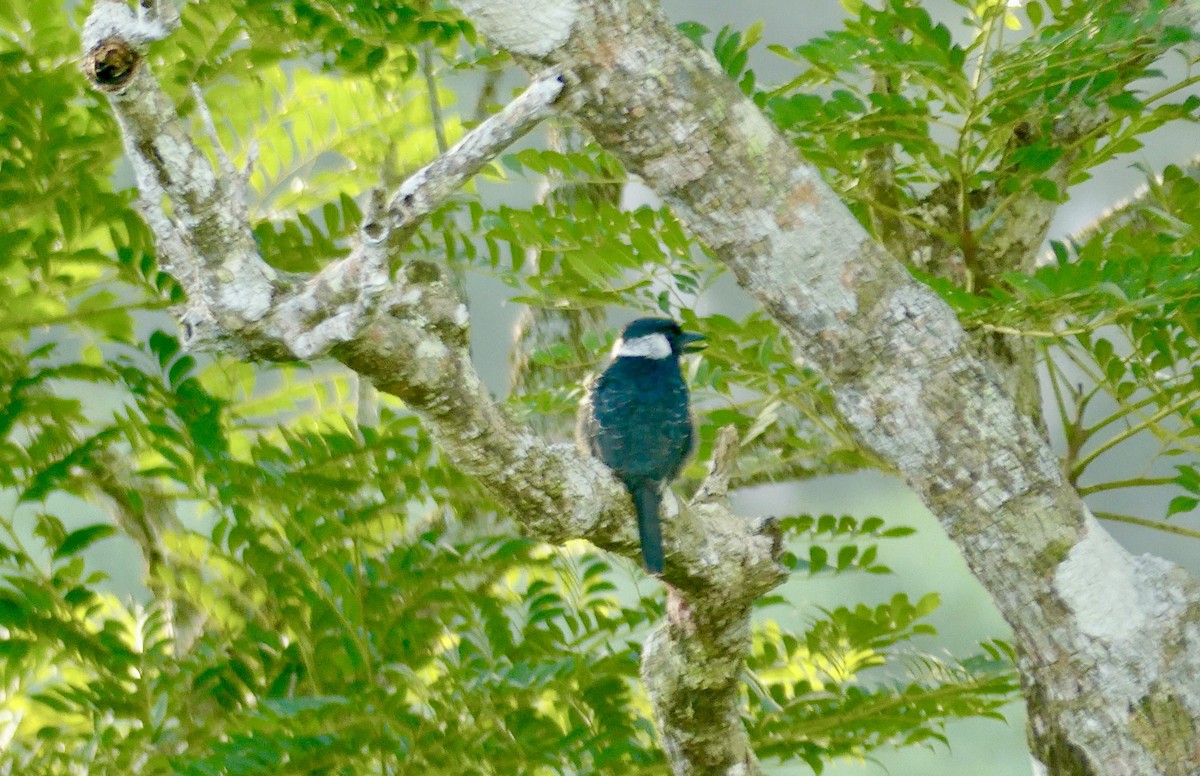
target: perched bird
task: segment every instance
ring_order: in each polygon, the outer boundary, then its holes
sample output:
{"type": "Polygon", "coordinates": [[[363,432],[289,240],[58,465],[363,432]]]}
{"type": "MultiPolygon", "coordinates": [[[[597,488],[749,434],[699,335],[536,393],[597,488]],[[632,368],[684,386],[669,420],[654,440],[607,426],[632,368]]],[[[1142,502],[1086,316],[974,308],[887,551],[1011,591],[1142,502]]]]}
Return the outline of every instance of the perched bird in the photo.
{"type": "Polygon", "coordinates": [[[693,430],[688,391],[680,369],[680,356],[703,348],[703,335],[685,332],[672,319],[644,318],[630,322],[613,348],[613,360],[594,383],[581,408],[578,430],[581,444],[615,473],[630,493],[636,510],[644,568],[655,575],[664,569],[659,512],[662,488],[679,474],[693,447],[693,430]]]}

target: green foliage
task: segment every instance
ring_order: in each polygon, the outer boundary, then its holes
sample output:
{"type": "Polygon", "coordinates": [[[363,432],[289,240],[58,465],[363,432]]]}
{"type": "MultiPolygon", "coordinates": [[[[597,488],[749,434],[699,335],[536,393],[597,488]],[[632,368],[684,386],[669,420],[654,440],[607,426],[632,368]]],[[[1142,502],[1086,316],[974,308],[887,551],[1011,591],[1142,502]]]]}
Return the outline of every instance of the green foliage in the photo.
{"type": "Polygon", "coordinates": [[[1136,14],[1116,2],[1056,4],[1048,17],[1038,2],[1024,4],[1030,20],[1029,35],[1014,43],[1004,41],[1006,26],[1021,26],[1003,2],[957,3],[965,8],[968,40],[956,40],[948,25],[934,20],[926,9],[905,0],[891,0],[879,8],[863,2],[845,28],[796,47],[771,46],[772,51],[807,68],[781,87],[757,93],[756,100],[814,164],[821,167],[835,186],[861,205],[860,214],[902,218],[919,230],[933,228],[908,212],[931,190],[943,188],[962,205],[992,193],[985,208],[958,214],[958,226],[939,236],[963,251],[984,243],[1005,223],[1020,196],[1027,190],[1057,202],[1065,196],[1062,185],[1082,181],[1090,168],[1140,147],[1137,137],[1174,119],[1196,118],[1200,97],[1171,100],[1189,81],[1167,84],[1157,92],[1144,92],[1148,80],[1162,77],[1154,67],[1157,58],[1193,39],[1189,29],[1162,25],[1170,4],[1155,1],[1136,14]],[[1102,110],[1103,120],[1084,122],[1065,146],[1055,131],[1065,106],[1102,110]],[[888,203],[868,183],[876,174],[879,153],[891,159],[888,203]]]}
{"type": "MultiPolygon", "coordinates": [[[[712,51],[721,67],[733,80],[737,81],[744,94],[751,95],[755,92],[756,78],[754,71],[748,68],[750,52],[762,39],[762,22],[753,24],[743,33],[730,26],[723,27],[718,33],[712,46],[712,51]]],[[[686,22],[678,26],[685,35],[698,45],[702,44],[702,39],[710,30],[703,25],[692,22],[686,22]]]]}
{"type": "MultiPolygon", "coordinates": [[[[413,417],[385,407],[379,427],[347,428],[338,401],[305,413],[285,426],[265,426],[256,419],[269,396],[236,408],[203,385],[252,391],[253,373],[200,375],[172,338],[156,332],[144,350],[129,353],[110,369],[131,389],[104,429],[73,445],[88,426],[78,405],[40,404],[30,388],[17,388],[5,411],[4,468],[14,484],[33,482],[21,499],[32,507],[48,507],[53,491],[82,493],[112,473],[98,447],[125,449],[138,465],[128,496],[148,504],[147,480],[169,491],[177,504],[195,503],[196,527],[162,537],[167,563],[152,566],[160,596],[149,609],[129,608],[103,592],[103,574],[89,573],[81,551],[116,531],[106,522],[69,530],[54,514],[19,510],[6,518],[0,561],[8,584],[0,588],[5,686],[17,688],[6,704],[18,710],[7,762],[22,772],[65,772],[71,763],[147,773],[255,773],[282,767],[374,772],[412,768],[455,773],[634,772],[660,763],[643,701],[635,702],[638,633],[661,614],[655,600],[618,601],[607,562],[591,554],[554,555],[514,534],[476,487],[443,462],[413,417]]],[[[6,376],[5,384],[47,387],[53,380],[114,380],[106,369],[45,368],[6,376]]],[[[290,404],[303,395],[290,385],[282,392],[290,404]]]]}
{"type": "Polygon", "coordinates": [[[914,605],[902,596],[876,608],[836,609],[810,630],[806,641],[783,637],[768,650],[801,660],[816,649],[823,655],[839,655],[838,662],[826,663],[803,674],[777,678],[755,686],[760,692],[750,692],[751,734],[758,755],[784,761],[801,760],[819,775],[831,758],[861,756],[883,743],[908,745],[947,743],[939,722],[952,717],[980,716],[999,718],[999,709],[1017,688],[1014,676],[1005,669],[1013,659],[1011,648],[1001,642],[984,643],[982,654],[953,664],[924,656],[909,666],[909,678],[872,688],[843,680],[845,675],[861,667],[883,663],[889,645],[911,633],[929,629],[912,623],[934,605],[927,597],[914,605]],[[877,646],[856,651],[850,645],[856,642],[877,646]],[[831,652],[827,639],[840,646],[843,652],[831,652]]]}
{"type": "MultiPolygon", "coordinates": [[[[942,727],[948,719],[971,716],[1000,717],[999,710],[1018,688],[1011,667],[1011,649],[1002,642],[984,643],[980,654],[957,662],[911,654],[913,636],[936,636],[936,631],[925,619],[940,606],[940,595],[931,592],[914,603],[902,593],[875,607],[863,604],[826,610],[802,633],[793,633],[770,619],[756,630],[749,669],[747,723],[758,755],[786,762],[799,759],[819,774],[830,760],[842,757],[864,757],[877,746],[948,742],[942,727]]],[[[789,554],[788,563],[810,575],[859,571],[875,574],[891,573],[878,559],[877,541],[911,536],[913,529],[902,526],[888,527],[882,518],[825,515],[784,517],[779,526],[801,554],[807,544],[807,560],[789,554]]],[[[781,596],[767,596],[756,603],[762,608],[787,605],[781,596]]]]}
{"type": "Polygon", "coordinates": [[[157,299],[128,300],[129,289],[114,281],[142,285],[157,282],[169,292],[171,281],[134,272],[133,256],[144,253],[149,240],[144,226],[128,207],[131,192],[113,192],[110,180],[119,151],[114,120],[99,98],[86,90],[77,70],[78,40],[58,9],[48,4],[19,2],[7,5],[0,19],[7,32],[0,41],[0,66],[6,75],[0,84],[0,111],[5,117],[0,143],[0,274],[5,292],[0,310],[0,342],[8,342],[41,326],[82,321],[89,332],[124,341],[131,337],[130,311],[158,305],[157,299]],[[114,264],[110,258],[115,251],[129,257],[128,265],[114,264]]]}
{"type": "Polygon", "coordinates": [[[878,546],[874,543],[859,547],[859,540],[900,538],[912,535],[915,529],[904,526],[888,527],[882,518],[873,516],[860,521],[849,515],[837,516],[826,514],[818,517],[803,515],[781,518],[780,527],[786,536],[802,540],[808,544],[807,559],[800,559],[792,555],[785,557],[785,563],[797,570],[806,570],[812,575],[824,571],[839,573],[849,570],[860,570],[876,574],[889,574],[892,570],[877,561],[878,546]],[[831,544],[837,544],[837,549],[831,553],[831,544]]]}
{"type": "MultiPolygon", "coordinates": [[[[615,204],[581,197],[523,208],[502,207],[479,221],[487,252],[486,258],[509,284],[524,291],[516,300],[540,306],[551,306],[564,300],[590,306],[628,303],[632,299],[666,313],[679,306],[680,296],[700,293],[711,285],[718,273],[710,262],[693,258],[694,243],[667,208],[624,210],[615,204]],[[536,266],[525,267],[526,257],[531,250],[536,257],[536,266]],[[628,276],[635,272],[641,276],[632,281],[628,276]]],[[[545,174],[551,172],[571,178],[578,185],[604,185],[615,175],[625,178],[624,172],[614,157],[590,145],[583,150],[569,153],[529,149],[502,157],[505,167],[519,174],[545,174]]]]}
{"type": "MultiPolygon", "coordinates": [[[[324,365],[261,366],[183,354],[162,309],[183,294],[156,265],[151,238],[132,207],[116,128],[102,98],[82,88],[76,34],[57,8],[24,0],[0,8],[0,113],[0,576],[0,678],[7,717],[0,718],[0,769],[14,772],[265,773],[665,773],[637,668],[641,642],[662,617],[661,597],[589,547],[549,548],[521,538],[484,491],[445,460],[413,414],[385,397],[376,422],[357,421],[361,392],[349,376],[324,365]],[[134,599],[118,597],[96,561],[115,545],[135,547],[146,567],[134,599]]],[[[1004,3],[964,4],[970,28],[964,41],[916,5],[895,0],[880,7],[854,2],[845,28],[803,45],[772,49],[805,69],[786,85],[765,87],[749,65],[765,30],[722,28],[710,46],[718,62],[846,197],[872,230],[891,220],[957,249],[988,244],[1025,193],[1056,202],[1095,165],[1136,148],[1140,134],[1198,108],[1155,79],[1155,60],[1185,42],[1182,30],[1156,31],[1161,3],[1134,18],[1088,4],[1026,3],[1027,37],[1006,44],[1003,31],[1016,21],[1004,3]],[[1051,139],[1061,105],[1103,106],[1105,118],[1062,146],[1051,139]],[[965,208],[940,222],[913,213],[925,200],[965,208]],[[881,154],[891,156],[890,178],[879,179],[881,154]]],[[[258,2],[187,4],[181,31],[151,49],[151,62],[199,137],[205,123],[190,86],[201,86],[221,146],[249,176],[255,236],[266,260],[285,271],[312,271],[347,253],[369,188],[412,171],[436,154],[438,131],[453,140],[478,119],[444,88],[432,96],[419,67],[476,74],[507,66],[443,3],[258,2]]],[[[518,301],[546,308],[619,307],[676,316],[709,337],[709,350],[689,367],[699,410],[699,451],[680,488],[694,487],[721,426],[740,431],[740,486],[879,466],[840,420],[832,394],[766,315],[692,312],[723,279],[721,268],[664,207],[618,208],[615,195],[500,204],[468,188],[423,223],[405,258],[434,260],[500,280],[518,301]]],[[[1090,479],[1090,461],[1140,431],[1155,433],[1171,469],[1141,476],[1179,489],[1167,511],[1189,512],[1200,497],[1196,453],[1198,185],[1171,169],[1122,225],[1057,248],[1054,262],[1032,273],[1002,272],[975,286],[933,272],[929,278],[973,331],[1034,337],[1044,345],[1068,434],[1067,469],[1085,494],[1117,486],[1090,479]]],[[[819,771],[833,758],[868,756],[877,746],[942,743],[947,719],[991,715],[1016,692],[1008,649],[998,642],[963,660],[923,657],[939,596],[801,610],[806,627],[788,628],[778,595],[759,601],[743,713],[760,757],[819,771]]],[[[887,542],[910,533],[874,517],[796,515],[780,519],[791,567],[802,575],[884,573],[887,542]]],[[[486,172],[495,181],[543,178],[610,195],[628,179],[619,161],[593,144],[570,150],[517,149],[486,172]]],[[[518,414],[569,422],[581,389],[566,380],[508,400],[518,414]]],[[[530,359],[577,375],[579,353],[603,353],[615,332],[597,330],[578,348],[550,344],[530,359]]],[[[701,44],[708,30],[683,26],[701,44]]]]}

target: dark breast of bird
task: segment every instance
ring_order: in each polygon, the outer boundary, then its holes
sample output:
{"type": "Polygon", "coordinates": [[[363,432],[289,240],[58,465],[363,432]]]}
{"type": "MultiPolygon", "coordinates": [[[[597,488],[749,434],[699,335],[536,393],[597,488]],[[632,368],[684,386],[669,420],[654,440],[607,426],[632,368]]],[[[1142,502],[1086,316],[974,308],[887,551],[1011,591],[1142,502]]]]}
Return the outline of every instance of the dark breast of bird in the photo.
{"type": "Polygon", "coordinates": [[[617,360],[599,378],[593,399],[594,418],[599,427],[593,440],[594,454],[609,465],[621,479],[629,480],[644,477],[660,480],[675,479],[693,447],[693,430],[688,408],[688,392],[675,359],[626,358],[617,360]]]}

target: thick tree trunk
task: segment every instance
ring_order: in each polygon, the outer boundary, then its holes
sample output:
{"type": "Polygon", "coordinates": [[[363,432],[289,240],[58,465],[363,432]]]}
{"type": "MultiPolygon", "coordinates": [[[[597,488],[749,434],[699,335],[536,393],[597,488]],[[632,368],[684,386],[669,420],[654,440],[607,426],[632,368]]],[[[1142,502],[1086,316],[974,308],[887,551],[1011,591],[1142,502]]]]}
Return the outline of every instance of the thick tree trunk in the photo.
{"type": "Polygon", "coordinates": [[[662,196],[695,235],[704,240],[791,337],[798,353],[825,372],[843,413],[868,445],[898,469],[936,515],[1015,631],[1031,718],[1031,745],[1037,758],[1054,774],[1178,775],[1200,773],[1200,587],[1190,575],[1158,558],[1130,556],[1105,533],[1064,478],[1040,433],[1000,386],[1000,378],[979,357],[949,308],[867,235],[842,203],[708,57],[678,33],[653,4],[615,1],[461,1],[460,5],[486,35],[533,68],[553,64],[566,72],[570,91],[560,104],[662,196]]]}

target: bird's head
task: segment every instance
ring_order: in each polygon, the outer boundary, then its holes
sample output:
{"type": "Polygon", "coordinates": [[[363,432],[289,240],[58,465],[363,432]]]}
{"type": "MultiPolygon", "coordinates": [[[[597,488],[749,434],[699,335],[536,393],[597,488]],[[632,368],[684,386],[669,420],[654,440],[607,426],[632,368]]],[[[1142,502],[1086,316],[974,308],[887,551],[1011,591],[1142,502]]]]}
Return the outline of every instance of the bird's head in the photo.
{"type": "Polygon", "coordinates": [[[677,358],[683,354],[700,350],[704,347],[704,336],[696,333],[684,332],[676,321],[663,318],[640,318],[628,324],[615,344],[613,351],[613,358],[633,357],[640,358],[661,359],[671,357],[677,358]]]}

